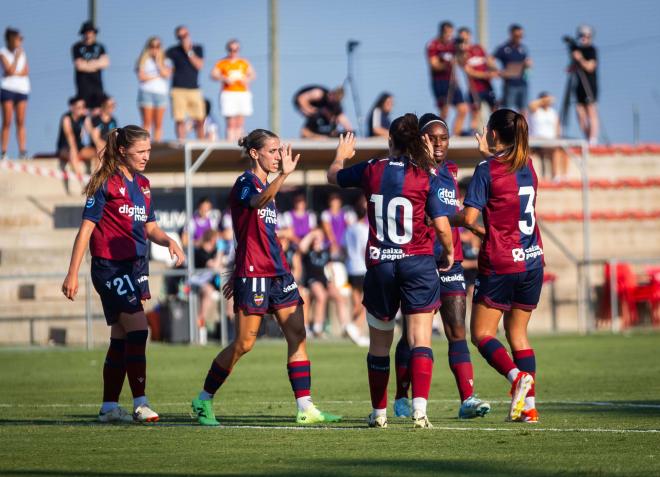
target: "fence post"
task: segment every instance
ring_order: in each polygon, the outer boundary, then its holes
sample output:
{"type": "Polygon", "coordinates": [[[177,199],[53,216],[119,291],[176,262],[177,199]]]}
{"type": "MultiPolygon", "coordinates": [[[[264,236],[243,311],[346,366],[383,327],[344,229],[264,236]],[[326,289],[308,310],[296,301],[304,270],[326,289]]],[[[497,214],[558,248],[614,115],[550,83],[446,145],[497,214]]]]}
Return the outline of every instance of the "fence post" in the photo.
{"type": "Polygon", "coordinates": [[[609,260],[610,268],[609,272],[610,290],[611,326],[611,331],[618,334],[621,330],[621,322],[619,313],[618,292],[618,276],[617,272],[618,264],[617,259],[609,260]]]}

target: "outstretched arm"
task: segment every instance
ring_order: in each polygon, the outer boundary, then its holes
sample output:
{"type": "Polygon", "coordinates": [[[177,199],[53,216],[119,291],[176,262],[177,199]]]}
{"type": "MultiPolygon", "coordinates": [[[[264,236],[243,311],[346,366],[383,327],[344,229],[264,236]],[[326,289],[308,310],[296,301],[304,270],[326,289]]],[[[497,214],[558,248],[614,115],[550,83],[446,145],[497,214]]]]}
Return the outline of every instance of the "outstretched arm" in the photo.
{"type": "Polygon", "coordinates": [[[68,272],[62,285],[62,292],[69,300],[73,301],[78,291],[78,275],[81,263],[90,240],[93,231],[96,225],[93,221],[83,220],[74,242],[69,268],[68,272]]]}
{"type": "Polygon", "coordinates": [[[335,157],[327,172],[327,179],[330,184],[337,185],[337,173],[344,168],[344,160],[351,159],[355,156],[355,148],[356,138],[354,134],[349,132],[344,135],[339,135],[339,143],[337,147],[335,157]]]}

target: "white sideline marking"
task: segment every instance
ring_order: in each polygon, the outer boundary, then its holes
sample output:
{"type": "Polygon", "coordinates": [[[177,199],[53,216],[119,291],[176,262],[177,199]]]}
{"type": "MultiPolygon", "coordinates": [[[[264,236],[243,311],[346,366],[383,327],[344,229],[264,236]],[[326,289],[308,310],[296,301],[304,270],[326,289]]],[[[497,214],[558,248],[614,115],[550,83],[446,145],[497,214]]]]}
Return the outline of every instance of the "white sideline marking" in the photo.
{"type": "MultiPolygon", "coordinates": [[[[432,430],[455,431],[472,431],[495,432],[524,432],[528,431],[533,432],[583,432],[606,433],[660,433],[660,429],[615,429],[593,428],[569,428],[565,429],[557,428],[538,428],[523,424],[526,427],[514,428],[494,428],[472,427],[464,427],[434,426],[432,430]]],[[[269,429],[284,430],[297,430],[301,431],[318,430],[327,430],[331,431],[350,430],[373,431],[367,427],[313,427],[291,426],[268,426],[246,425],[220,425],[217,429],[252,429],[265,430],[269,429]]]]}
{"type": "MultiPolygon", "coordinates": [[[[539,401],[539,405],[550,404],[602,407],[623,408],[660,409],[660,404],[651,404],[601,401],[578,401],[548,400],[546,401],[539,401]]],[[[100,403],[54,403],[32,404],[4,403],[0,403],[0,408],[76,408],[99,407],[100,403]]],[[[322,400],[322,404],[369,404],[370,400],[322,400]]],[[[155,403],[159,407],[175,407],[182,406],[186,407],[190,405],[190,401],[186,402],[173,402],[155,403]]],[[[270,401],[254,402],[255,405],[281,405],[294,404],[293,400],[288,401],[270,401]]],[[[442,403],[449,404],[454,403],[458,404],[458,399],[430,399],[428,403],[442,403]]],[[[510,404],[509,400],[485,400],[493,404],[510,404]]]]}

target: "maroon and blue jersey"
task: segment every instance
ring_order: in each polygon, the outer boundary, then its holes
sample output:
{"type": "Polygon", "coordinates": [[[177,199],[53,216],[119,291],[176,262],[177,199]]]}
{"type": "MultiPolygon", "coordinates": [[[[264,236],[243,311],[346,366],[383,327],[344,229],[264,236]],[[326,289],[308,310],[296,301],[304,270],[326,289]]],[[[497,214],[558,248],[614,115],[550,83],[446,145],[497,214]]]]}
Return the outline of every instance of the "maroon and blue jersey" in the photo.
{"type": "MultiPolygon", "coordinates": [[[[453,161],[444,161],[438,169],[446,168],[448,174],[453,178],[453,190],[448,190],[441,194],[441,198],[447,205],[455,207],[455,213],[460,212],[460,204],[458,198],[458,185],[457,181],[458,167],[453,161]]],[[[452,239],[454,251],[454,262],[462,262],[464,258],[463,256],[462,245],[459,231],[457,227],[451,227],[452,239]]],[[[443,245],[437,237],[434,244],[434,253],[437,262],[441,259],[444,249],[443,245]]]]}
{"type": "Polygon", "coordinates": [[[229,202],[236,241],[235,262],[235,277],[274,277],[290,273],[281,245],[276,233],[277,221],[277,213],[274,200],[262,208],[258,209],[250,206],[250,202],[253,196],[260,194],[269,185],[263,183],[255,174],[248,170],[243,173],[236,181],[230,193],[229,202]]]}
{"type": "Polygon", "coordinates": [[[156,221],[152,205],[150,184],[147,178],[136,172],[130,181],[122,172],[116,172],[105,181],[92,197],[88,197],[83,213],[83,219],[91,221],[96,224],[90,239],[90,252],[93,257],[119,261],[124,260],[132,260],[138,257],[146,257],[148,249],[148,242],[145,226],[147,222],[156,221]]]}
{"type": "Polygon", "coordinates": [[[535,209],[538,180],[531,161],[518,171],[510,172],[508,164],[494,156],[478,164],[468,188],[464,204],[482,211],[486,235],[481,247],[478,261],[480,274],[504,274],[519,273],[543,267],[544,261],[541,235],[536,220],[535,209]]]}
{"type": "Polygon", "coordinates": [[[432,219],[442,216],[449,216],[455,214],[455,207],[448,204],[441,196],[453,188],[453,181],[446,169],[428,172],[419,167],[406,156],[401,156],[363,162],[342,170],[337,174],[337,184],[342,187],[358,187],[363,190],[368,201],[369,235],[366,253],[366,261],[367,267],[416,255],[433,255],[434,230],[427,225],[425,220],[426,214],[432,219]]]}

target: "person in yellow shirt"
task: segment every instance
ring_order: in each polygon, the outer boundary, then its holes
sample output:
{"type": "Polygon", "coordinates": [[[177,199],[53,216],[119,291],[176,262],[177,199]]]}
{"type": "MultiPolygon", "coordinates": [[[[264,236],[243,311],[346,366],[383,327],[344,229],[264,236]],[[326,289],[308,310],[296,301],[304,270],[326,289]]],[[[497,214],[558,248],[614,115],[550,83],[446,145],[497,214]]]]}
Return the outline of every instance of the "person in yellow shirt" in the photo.
{"type": "Polygon", "coordinates": [[[249,83],[255,79],[255,74],[251,64],[239,56],[240,45],[237,39],[231,39],[226,43],[227,56],[218,61],[211,73],[211,78],[221,82],[220,105],[222,115],[226,118],[226,137],[228,141],[234,142],[244,135],[244,118],[253,114],[252,94],[249,90],[249,83]]]}

